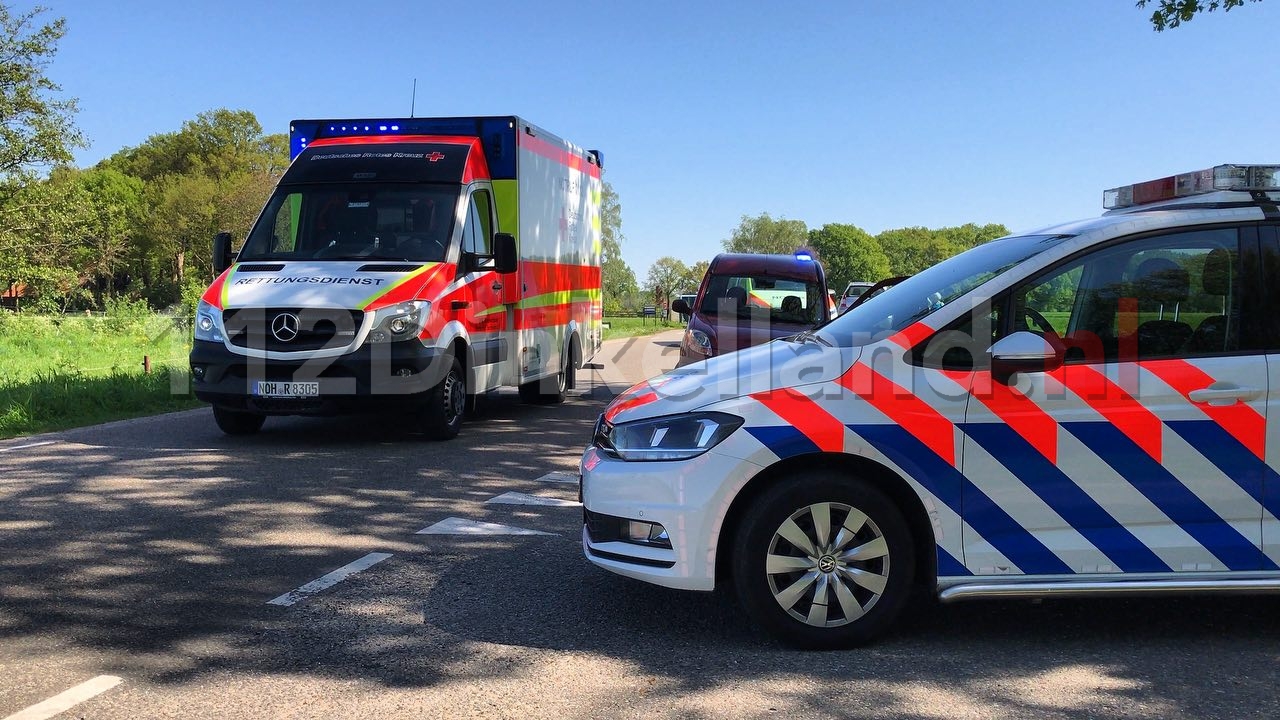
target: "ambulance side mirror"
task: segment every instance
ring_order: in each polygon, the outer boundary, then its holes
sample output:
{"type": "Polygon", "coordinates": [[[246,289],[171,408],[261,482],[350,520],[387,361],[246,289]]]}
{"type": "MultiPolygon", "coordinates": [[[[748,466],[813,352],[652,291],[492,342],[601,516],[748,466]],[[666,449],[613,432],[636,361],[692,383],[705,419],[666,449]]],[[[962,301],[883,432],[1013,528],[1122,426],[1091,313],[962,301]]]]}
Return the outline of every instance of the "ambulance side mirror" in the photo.
{"type": "Polygon", "coordinates": [[[1057,368],[1062,364],[1062,355],[1058,348],[1043,337],[1030,331],[1017,331],[995,342],[988,351],[991,357],[991,371],[993,379],[1004,384],[1009,384],[1016,372],[1043,372],[1057,368]]]}
{"type": "Polygon", "coordinates": [[[494,237],[494,252],[495,264],[494,269],[501,274],[508,274],[516,271],[518,258],[515,237],[508,233],[496,233],[494,237]]]}
{"type": "Polygon", "coordinates": [[[213,241],[213,257],[212,259],[213,271],[215,277],[220,275],[233,264],[234,259],[232,249],[232,235],[228,232],[220,232],[215,237],[213,241]]]}

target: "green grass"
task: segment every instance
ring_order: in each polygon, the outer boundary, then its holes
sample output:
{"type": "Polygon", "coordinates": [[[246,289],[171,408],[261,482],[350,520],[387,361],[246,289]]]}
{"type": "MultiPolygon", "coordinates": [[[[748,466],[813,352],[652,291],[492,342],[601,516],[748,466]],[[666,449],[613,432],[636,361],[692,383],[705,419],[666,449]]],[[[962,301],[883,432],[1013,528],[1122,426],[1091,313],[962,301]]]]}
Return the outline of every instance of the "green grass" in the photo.
{"type": "Polygon", "coordinates": [[[186,370],[190,331],[165,317],[135,313],[128,317],[34,316],[0,313],[0,439],[200,406],[190,393],[186,370]],[[143,356],[151,357],[152,373],[143,374],[143,356]]]}
{"type": "Polygon", "coordinates": [[[655,334],[664,331],[683,328],[684,323],[659,321],[654,318],[631,318],[605,317],[603,321],[610,326],[603,332],[603,340],[655,334]]]}

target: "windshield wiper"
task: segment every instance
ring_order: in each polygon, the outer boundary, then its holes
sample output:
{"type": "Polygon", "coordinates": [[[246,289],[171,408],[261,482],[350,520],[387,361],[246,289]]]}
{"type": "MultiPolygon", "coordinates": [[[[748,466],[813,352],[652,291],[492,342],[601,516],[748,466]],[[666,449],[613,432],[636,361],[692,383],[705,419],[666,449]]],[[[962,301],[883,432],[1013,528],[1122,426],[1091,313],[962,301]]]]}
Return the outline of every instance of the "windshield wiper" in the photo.
{"type": "Polygon", "coordinates": [[[820,335],[817,334],[815,329],[809,329],[789,338],[798,343],[803,344],[810,341],[820,344],[827,347],[834,347],[834,345],[820,335]]]}

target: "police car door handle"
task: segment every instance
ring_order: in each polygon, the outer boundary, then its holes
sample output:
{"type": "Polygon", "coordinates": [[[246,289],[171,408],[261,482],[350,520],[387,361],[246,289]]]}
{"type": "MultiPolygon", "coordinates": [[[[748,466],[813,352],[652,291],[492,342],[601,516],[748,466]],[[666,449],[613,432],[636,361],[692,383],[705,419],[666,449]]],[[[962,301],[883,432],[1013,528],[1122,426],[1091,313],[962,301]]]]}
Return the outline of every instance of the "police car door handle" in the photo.
{"type": "Polygon", "coordinates": [[[1214,406],[1228,406],[1240,401],[1246,401],[1255,399],[1262,394],[1260,389],[1240,386],[1231,383],[1215,383],[1207,387],[1190,391],[1187,396],[1193,403],[1204,403],[1214,406]]]}

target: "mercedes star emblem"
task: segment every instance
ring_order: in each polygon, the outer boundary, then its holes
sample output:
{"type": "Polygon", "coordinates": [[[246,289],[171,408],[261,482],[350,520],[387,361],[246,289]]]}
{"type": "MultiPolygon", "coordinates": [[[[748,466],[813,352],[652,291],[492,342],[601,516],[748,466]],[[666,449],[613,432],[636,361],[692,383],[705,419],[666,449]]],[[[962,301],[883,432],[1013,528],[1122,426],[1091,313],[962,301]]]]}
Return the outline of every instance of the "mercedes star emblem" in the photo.
{"type": "Polygon", "coordinates": [[[273,320],[271,326],[271,330],[274,337],[281,342],[289,342],[295,339],[299,335],[300,322],[297,315],[290,313],[280,313],[273,320]]]}

